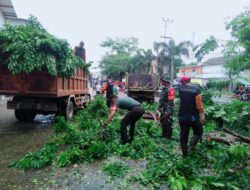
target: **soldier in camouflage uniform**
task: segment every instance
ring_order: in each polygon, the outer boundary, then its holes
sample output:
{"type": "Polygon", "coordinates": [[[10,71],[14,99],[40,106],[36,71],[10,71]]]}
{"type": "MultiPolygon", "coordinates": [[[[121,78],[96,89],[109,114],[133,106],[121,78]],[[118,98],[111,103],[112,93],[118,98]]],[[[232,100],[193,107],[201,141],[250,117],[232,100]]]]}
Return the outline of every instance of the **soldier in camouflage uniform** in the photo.
{"type": "Polygon", "coordinates": [[[162,129],[162,135],[164,138],[171,139],[172,135],[172,127],[173,121],[172,117],[174,109],[174,100],[175,94],[174,87],[173,89],[170,85],[169,78],[167,77],[161,79],[162,83],[162,91],[160,97],[158,110],[160,113],[160,122],[162,129]]]}

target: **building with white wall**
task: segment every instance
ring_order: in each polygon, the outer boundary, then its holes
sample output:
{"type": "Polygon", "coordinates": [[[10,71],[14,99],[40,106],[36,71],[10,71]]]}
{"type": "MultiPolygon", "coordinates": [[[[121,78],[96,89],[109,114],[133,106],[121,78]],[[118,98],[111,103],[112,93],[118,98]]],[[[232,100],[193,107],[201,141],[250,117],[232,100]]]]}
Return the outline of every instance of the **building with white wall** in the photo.
{"type": "Polygon", "coordinates": [[[223,57],[219,57],[217,58],[213,58],[209,59],[205,62],[200,65],[201,67],[202,72],[196,76],[197,78],[206,79],[227,79],[228,77],[226,73],[227,72],[225,66],[224,68],[225,61],[223,57]]]}
{"type": "Polygon", "coordinates": [[[213,80],[213,79],[217,80],[221,80],[228,79],[227,72],[226,68],[224,67],[225,61],[223,57],[220,57],[216,58],[211,58],[201,64],[197,65],[189,65],[184,67],[180,67],[178,72],[177,77],[182,77],[180,76],[186,75],[192,77],[192,78],[201,79],[204,81],[213,80]]]}
{"type": "Polygon", "coordinates": [[[13,4],[11,0],[0,0],[0,27],[4,25],[4,24],[17,25],[24,24],[27,22],[25,21],[27,20],[18,18],[14,8],[13,4]]]}

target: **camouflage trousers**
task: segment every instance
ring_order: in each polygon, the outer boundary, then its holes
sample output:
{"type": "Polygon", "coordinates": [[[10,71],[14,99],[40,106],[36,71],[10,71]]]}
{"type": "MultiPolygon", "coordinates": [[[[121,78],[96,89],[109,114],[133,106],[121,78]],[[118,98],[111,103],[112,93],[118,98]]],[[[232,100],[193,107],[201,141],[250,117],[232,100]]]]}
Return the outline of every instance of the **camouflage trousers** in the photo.
{"type": "Polygon", "coordinates": [[[173,123],[172,114],[168,112],[162,112],[160,118],[160,122],[162,129],[162,137],[170,139],[172,136],[172,125],[173,123]]]}

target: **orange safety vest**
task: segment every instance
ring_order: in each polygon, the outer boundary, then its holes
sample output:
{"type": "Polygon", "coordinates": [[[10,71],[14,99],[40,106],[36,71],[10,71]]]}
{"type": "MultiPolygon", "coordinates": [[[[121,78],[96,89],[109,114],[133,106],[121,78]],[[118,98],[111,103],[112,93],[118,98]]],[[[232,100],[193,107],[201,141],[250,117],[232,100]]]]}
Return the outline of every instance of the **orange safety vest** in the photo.
{"type": "Polygon", "coordinates": [[[175,89],[171,87],[168,92],[168,100],[170,101],[174,101],[175,97],[175,89]]]}

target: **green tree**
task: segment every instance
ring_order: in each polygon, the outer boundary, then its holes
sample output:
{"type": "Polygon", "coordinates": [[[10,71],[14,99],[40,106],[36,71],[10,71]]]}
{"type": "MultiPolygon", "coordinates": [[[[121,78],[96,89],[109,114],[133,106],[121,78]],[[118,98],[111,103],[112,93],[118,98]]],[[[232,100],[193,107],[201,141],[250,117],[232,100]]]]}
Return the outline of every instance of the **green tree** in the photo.
{"type": "Polygon", "coordinates": [[[170,61],[168,56],[164,50],[163,52],[162,43],[163,42],[154,42],[153,44],[153,48],[156,53],[157,58],[158,62],[158,73],[159,71],[160,75],[163,75],[163,68],[165,67],[169,68],[170,71],[170,61]]]}
{"type": "Polygon", "coordinates": [[[195,57],[199,63],[200,62],[201,62],[205,55],[213,51],[218,48],[218,44],[216,38],[214,36],[210,36],[209,38],[205,40],[206,41],[194,47],[193,50],[195,53],[195,57]]]}
{"type": "Polygon", "coordinates": [[[118,77],[121,79],[129,69],[129,67],[131,60],[132,56],[135,54],[138,49],[138,40],[135,38],[119,38],[111,39],[113,38],[108,38],[100,44],[100,46],[108,49],[105,56],[103,56],[100,62],[100,66],[102,70],[102,74],[106,75],[110,75],[114,77],[118,77]]]}
{"type": "Polygon", "coordinates": [[[233,39],[227,42],[223,51],[225,60],[226,60],[225,67],[227,70],[228,75],[230,80],[230,88],[232,91],[232,87],[233,79],[238,76],[239,73],[244,70],[249,69],[250,69],[250,11],[248,8],[245,12],[237,16],[233,19],[226,25],[226,29],[231,30],[231,34],[233,39]]]}
{"type": "Polygon", "coordinates": [[[123,53],[131,55],[137,51],[139,43],[138,44],[138,39],[134,38],[135,37],[125,38],[118,38],[118,37],[114,39],[110,38],[108,38],[100,44],[100,46],[108,49],[110,54],[123,54],[123,53]]]}
{"type": "Polygon", "coordinates": [[[156,52],[158,56],[158,58],[161,64],[166,66],[170,65],[170,70],[171,82],[173,83],[175,67],[175,63],[177,63],[177,60],[182,58],[180,57],[183,56],[189,56],[189,47],[191,46],[191,42],[187,41],[181,42],[178,44],[176,44],[174,40],[170,40],[168,43],[162,42],[161,43],[155,42],[154,45],[154,49],[156,52]]]}
{"type": "Polygon", "coordinates": [[[154,55],[152,50],[150,49],[146,50],[142,49],[138,49],[136,53],[131,59],[129,65],[129,72],[145,74],[145,73],[149,73],[151,66],[151,62],[154,55]]]}
{"type": "MultiPolygon", "coordinates": [[[[234,78],[240,73],[242,69],[240,63],[240,47],[238,42],[230,40],[229,42],[228,40],[223,51],[225,61],[225,68],[227,69],[227,73],[232,85],[233,78],[234,78]]],[[[231,84],[230,87],[231,89],[231,84]]]]}
{"type": "Polygon", "coordinates": [[[100,66],[102,70],[102,74],[107,75],[109,75],[116,78],[118,77],[121,80],[128,71],[130,59],[132,58],[128,55],[130,54],[122,53],[118,53],[120,54],[106,54],[102,59],[100,63],[100,66]]]}
{"type": "MultiPolygon", "coordinates": [[[[238,66],[240,67],[239,70],[241,70],[250,69],[250,9],[248,8],[245,12],[237,16],[233,19],[226,25],[226,29],[229,30],[231,30],[231,34],[233,38],[233,39],[237,45],[238,51],[240,50],[240,53],[238,53],[238,66]]],[[[235,55],[231,55],[232,59],[237,59],[233,56],[235,55]]],[[[233,52],[230,49],[231,47],[229,46],[229,52],[233,52]]],[[[227,48],[228,50],[228,45],[227,48]]]]}

